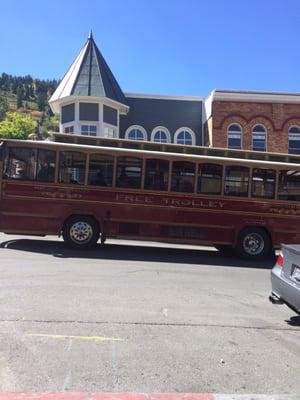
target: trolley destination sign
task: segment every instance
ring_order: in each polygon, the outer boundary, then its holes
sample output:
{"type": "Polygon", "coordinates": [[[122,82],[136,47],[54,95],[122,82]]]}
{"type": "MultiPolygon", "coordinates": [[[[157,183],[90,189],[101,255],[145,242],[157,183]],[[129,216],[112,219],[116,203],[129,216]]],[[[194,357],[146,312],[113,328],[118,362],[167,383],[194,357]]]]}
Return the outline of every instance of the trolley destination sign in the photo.
{"type": "Polygon", "coordinates": [[[122,201],[130,203],[143,204],[156,204],[160,203],[166,206],[184,207],[203,208],[201,207],[208,208],[223,208],[226,203],[222,201],[216,200],[204,200],[184,198],[172,197],[161,197],[157,198],[156,196],[128,194],[117,193],[116,196],[116,201],[122,201]]]}

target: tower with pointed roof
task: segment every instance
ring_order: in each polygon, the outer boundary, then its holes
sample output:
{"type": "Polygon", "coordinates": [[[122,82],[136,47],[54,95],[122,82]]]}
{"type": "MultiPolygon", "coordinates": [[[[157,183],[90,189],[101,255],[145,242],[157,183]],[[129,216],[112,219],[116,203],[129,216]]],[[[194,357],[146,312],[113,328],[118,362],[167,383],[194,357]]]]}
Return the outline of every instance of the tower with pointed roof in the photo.
{"type": "Polygon", "coordinates": [[[60,115],[60,131],[67,133],[80,133],[98,136],[119,137],[119,123],[120,115],[126,115],[129,109],[126,98],[114,76],[101,53],[97,47],[93,38],[92,32],[89,33],[88,39],[55,91],[49,100],[49,104],[53,112],[60,115]]]}
{"type": "Polygon", "coordinates": [[[203,143],[202,136],[202,120],[203,98],[198,97],[170,96],[142,94],[124,94],[117,81],[95,43],[91,32],[86,42],[73,63],[68,70],[50,99],[49,103],[52,111],[60,116],[60,132],[65,133],[107,137],[125,138],[132,140],[150,140],[155,142],[199,145],[203,143]]]}

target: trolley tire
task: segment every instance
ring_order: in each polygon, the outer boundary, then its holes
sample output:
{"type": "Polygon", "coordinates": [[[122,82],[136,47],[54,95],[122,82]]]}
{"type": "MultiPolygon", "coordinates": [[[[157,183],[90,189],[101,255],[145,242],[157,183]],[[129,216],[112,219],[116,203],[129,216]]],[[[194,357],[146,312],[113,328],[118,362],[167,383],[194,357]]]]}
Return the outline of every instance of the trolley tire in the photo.
{"type": "Polygon", "coordinates": [[[249,259],[258,260],[264,259],[272,255],[273,248],[271,239],[268,233],[265,229],[258,227],[250,227],[242,229],[239,234],[238,241],[235,250],[238,256],[249,259]]]}
{"type": "Polygon", "coordinates": [[[99,226],[97,222],[93,217],[76,215],[69,218],[65,223],[63,229],[62,235],[65,242],[69,247],[80,249],[88,249],[95,246],[99,238],[100,232],[99,226]]]}

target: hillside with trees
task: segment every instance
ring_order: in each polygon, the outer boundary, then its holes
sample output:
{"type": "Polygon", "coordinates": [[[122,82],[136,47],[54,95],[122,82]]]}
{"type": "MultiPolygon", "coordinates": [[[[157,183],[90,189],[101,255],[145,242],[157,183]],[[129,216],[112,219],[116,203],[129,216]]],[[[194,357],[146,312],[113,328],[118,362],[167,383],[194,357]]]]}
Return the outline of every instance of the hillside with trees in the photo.
{"type": "Polygon", "coordinates": [[[48,100],[58,85],[59,81],[55,80],[48,80],[34,79],[29,75],[23,76],[15,76],[4,73],[0,74],[0,137],[14,137],[14,129],[16,132],[16,137],[28,137],[27,131],[31,128],[34,132],[38,133],[40,137],[46,138],[49,132],[58,130],[58,118],[54,116],[48,104],[48,100]],[[22,126],[26,126],[26,133],[22,136],[20,130],[22,126]]]}

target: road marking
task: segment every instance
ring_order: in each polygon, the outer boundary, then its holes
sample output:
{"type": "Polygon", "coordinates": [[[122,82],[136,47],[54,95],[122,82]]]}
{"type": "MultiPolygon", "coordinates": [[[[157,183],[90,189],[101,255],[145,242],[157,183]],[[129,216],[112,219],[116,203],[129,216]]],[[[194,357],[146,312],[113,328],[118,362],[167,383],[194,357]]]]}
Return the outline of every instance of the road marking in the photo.
{"type": "MultiPolygon", "coordinates": [[[[67,357],[68,361],[67,373],[62,386],[62,389],[61,389],[63,392],[72,390],[71,389],[72,383],[72,376],[71,361],[69,356],[68,359],[67,357]]],[[[69,339],[68,342],[67,348],[66,348],[68,353],[70,352],[72,345],[72,339],[69,339]]]]}
{"type": "Polygon", "coordinates": [[[101,342],[108,341],[124,341],[124,339],[120,338],[109,337],[97,336],[85,336],[65,335],[52,334],[32,333],[27,333],[24,335],[34,337],[45,337],[55,339],[72,339],[77,340],[101,342]]]}
{"type": "Polygon", "coordinates": [[[64,392],[70,390],[72,385],[72,374],[71,370],[68,370],[68,371],[61,389],[63,393],[64,392]]]}
{"type": "Polygon", "coordinates": [[[162,308],[162,314],[166,317],[168,317],[168,309],[166,308],[162,308]]]}
{"type": "Polygon", "coordinates": [[[112,351],[112,384],[113,390],[114,392],[118,392],[119,388],[119,380],[118,367],[117,360],[116,347],[115,342],[113,342],[111,343],[112,351]]]}

